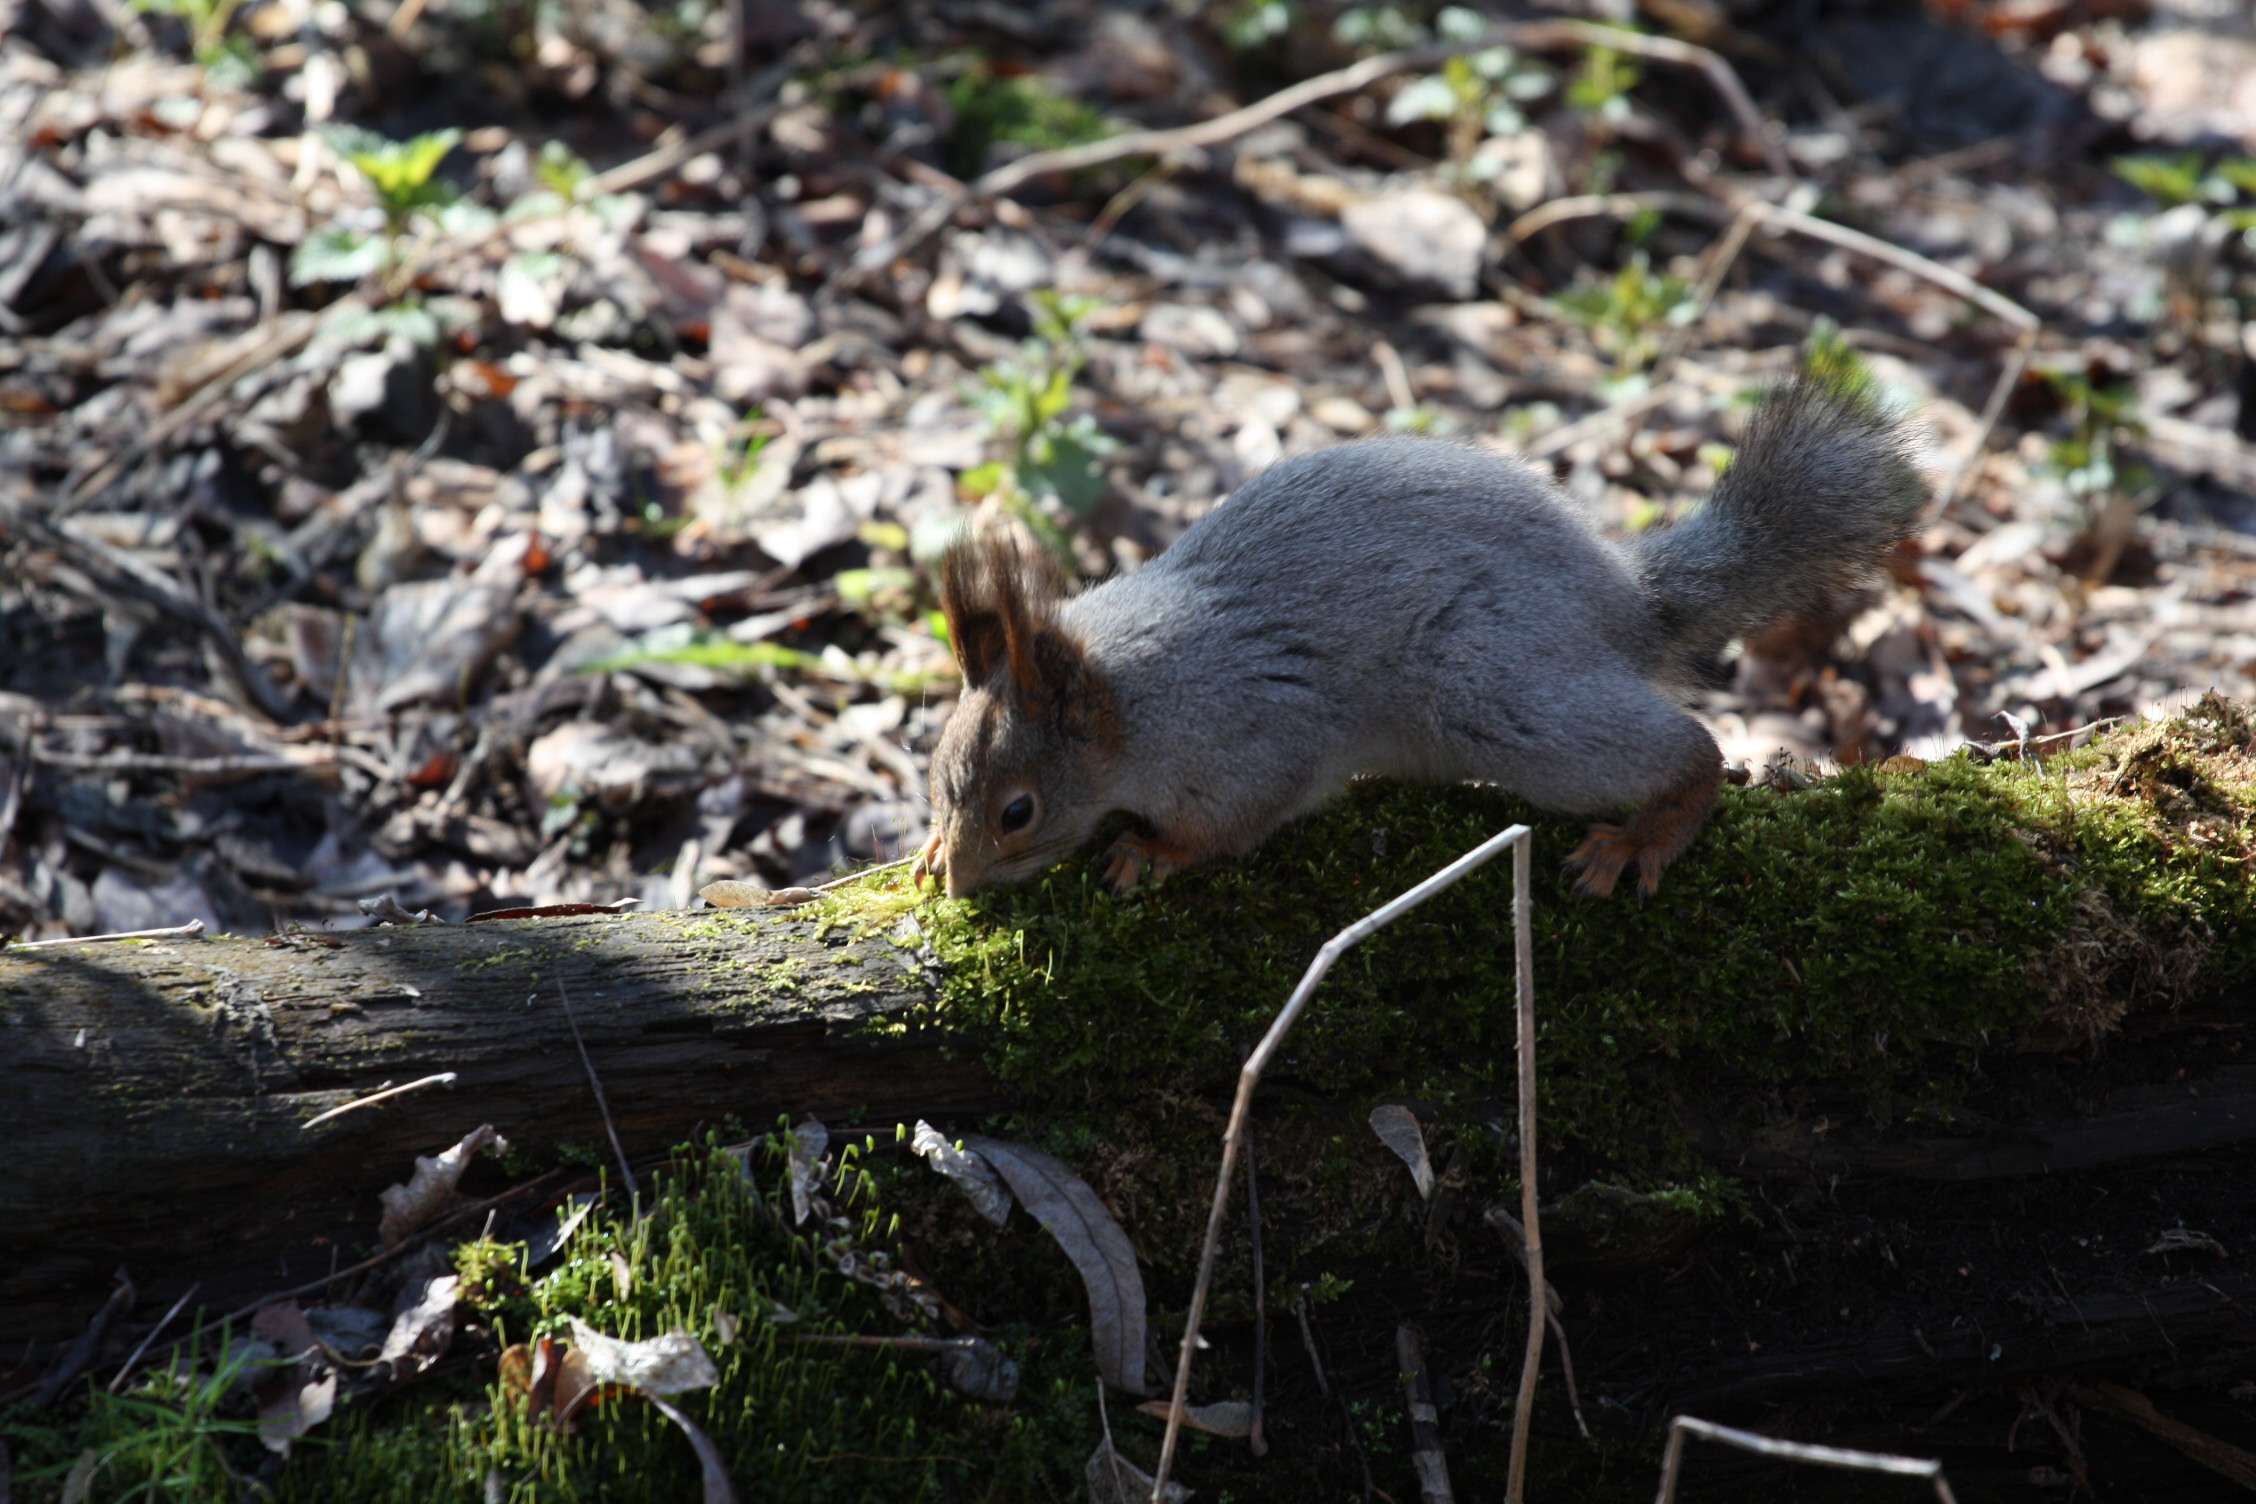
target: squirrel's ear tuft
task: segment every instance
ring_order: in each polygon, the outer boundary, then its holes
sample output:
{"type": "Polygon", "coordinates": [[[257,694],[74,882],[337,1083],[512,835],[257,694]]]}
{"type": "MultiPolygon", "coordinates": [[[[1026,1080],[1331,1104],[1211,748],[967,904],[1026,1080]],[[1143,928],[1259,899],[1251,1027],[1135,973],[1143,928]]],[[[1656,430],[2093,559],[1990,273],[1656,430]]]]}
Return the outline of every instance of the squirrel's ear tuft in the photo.
{"type": "Polygon", "coordinates": [[[982,685],[994,673],[1004,654],[1003,620],[994,606],[989,581],[987,550],[968,537],[949,547],[940,559],[938,569],[941,606],[948,628],[950,643],[967,687],[982,685]]]}
{"type": "Polygon", "coordinates": [[[1032,646],[1035,635],[1051,623],[1065,588],[1054,563],[1005,537],[969,536],[952,545],[941,558],[939,572],[941,603],[958,663],[968,686],[983,685],[1007,665],[1014,685],[1026,691],[1039,673],[1032,646]]]}

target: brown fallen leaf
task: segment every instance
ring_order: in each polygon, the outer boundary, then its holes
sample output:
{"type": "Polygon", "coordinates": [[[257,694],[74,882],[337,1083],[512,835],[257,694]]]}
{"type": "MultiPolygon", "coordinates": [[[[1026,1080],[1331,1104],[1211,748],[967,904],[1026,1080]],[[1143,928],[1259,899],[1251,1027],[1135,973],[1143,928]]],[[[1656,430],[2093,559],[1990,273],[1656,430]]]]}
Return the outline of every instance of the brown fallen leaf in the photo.
{"type": "Polygon", "coordinates": [[[797,886],[770,890],[739,880],[719,880],[699,890],[699,896],[714,908],[764,908],[791,907],[815,901],[822,896],[817,890],[797,886]]]}

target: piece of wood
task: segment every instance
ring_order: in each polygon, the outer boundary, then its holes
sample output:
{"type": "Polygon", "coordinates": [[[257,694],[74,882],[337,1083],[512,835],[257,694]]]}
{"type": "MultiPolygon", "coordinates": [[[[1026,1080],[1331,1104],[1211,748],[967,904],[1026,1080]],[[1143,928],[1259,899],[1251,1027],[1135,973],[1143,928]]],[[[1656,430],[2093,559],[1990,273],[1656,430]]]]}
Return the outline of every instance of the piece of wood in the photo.
{"type": "Polygon", "coordinates": [[[706,1125],[733,1119],[757,1133],[786,1111],[873,1122],[1001,1105],[983,1070],[927,1033],[885,1038],[860,1026],[897,1017],[931,996],[914,951],[809,913],[692,913],[584,916],[256,939],[203,939],[0,953],[0,1144],[0,1347],[79,1331],[123,1263],[155,1310],[199,1278],[215,1310],[247,1283],[253,1292],[314,1278],[364,1252],[376,1226],[376,1193],[483,1122],[538,1155],[560,1143],[602,1144],[605,1129],[556,999],[563,981],[629,1153],[660,1152],[706,1125]],[[448,1071],[458,1080],[302,1128],[320,1113],[384,1088],[448,1071]]]}

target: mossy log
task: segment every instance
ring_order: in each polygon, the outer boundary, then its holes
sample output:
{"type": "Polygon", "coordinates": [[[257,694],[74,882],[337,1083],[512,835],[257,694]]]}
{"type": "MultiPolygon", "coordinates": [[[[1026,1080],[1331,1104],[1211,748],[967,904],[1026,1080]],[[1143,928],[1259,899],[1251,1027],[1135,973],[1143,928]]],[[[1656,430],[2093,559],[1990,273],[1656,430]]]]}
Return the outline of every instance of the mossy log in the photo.
{"type": "MultiPolygon", "coordinates": [[[[1826,1380],[1960,1380],[1959,1321],[2026,1320],[2027,1240],[2070,1246],[2094,1218],[2084,1194],[2113,1196],[2103,1248],[2044,1297],[2149,1299],[2200,1247],[2145,1251],[2169,1214],[2236,1252],[2256,1237],[2256,1083],[2232,1057],[2256,1013],[2256,803],[2249,722],[2234,706],[2215,705],[2043,763],[1977,758],[1845,773],[1798,792],[1739,788],[1652,902],[1574,900],[1555,872],[1576,831],[1539,823],[1536,956],[1548,1241],[1563,1292],[1687,1257],[1684,1226],[1639,1227],[1596,1187],[1610,1183],[1731,1252],[1708,1257],[1715,1300],[1661,1341],[1649,1319],[1675,1286],[1575,1335],[1586,1380],[1661,1411],[1677,1396],[1805,1399],[1826,1380]],[[1861,1327],[1883,1305],[1903,1323],[1880,1376],[1861,1327]],[[1752,1235],[1774,1196],[1735,1188],[1767,1175],[1793,1216],[1752,1235]],[[2136,1209],[2116,1175],[2182,1198],[2136,1209]],[[1760,1325],[1762,1362],[1730,1360],[1760,1325]],[[1988,1270],[1980,1302],[1951,1304],[1988,1270]]],[[[338,936],[167,943],[0,956],[0,1047],[24,1089],[0,1095],[13,1168],[0,1182],[0,1335],[59,1337],[94,1304],[122,1258],[156,1309],[192,1279],[269,1287],[320,1275],[340,1233],[365,1242],[376,1190],[481,1120],[532,1150],[601,1143],[602,1125],[557,999],[566,991],[623,1137],[639,1154],[731,1117],[751,1128],[811,1110],[840,1127],[927,1116],[958,1125],[1003,1106],[1088,1174],[1128,1229],[1163,1307],[1188,1290],[1228,1082],[1320,940],[1527,810],[1490,793],[1371,787],[1282,834],[1253,861],[1193,872],[1123,901],[1070,865],[1027,889],[968,902],[920,902],[894,874],[793,913],[596,916],[338,936]],[[301,1131],[305,1117],[381,1086],[451,1069],[461,1081],[301,1131]]],[[[1495,1282],[1515,1277],[1468,1211],[1507,1198],[1515,1153],[1487,1124],[1511,1117],[1509,876],[1501,863],[1416,911],[1342,960],[1274,1068],[1257,1118],[1271,1268],[1400,1278],[1403,1226],[1493,1254],[1495,1282]],[[1433,1209],[1358,1122],[1376,1100],[1415,1103],[1444,1176],[1433,1209]]],[[[2202,1306],[2169,1329],[2127,1321],[2078,1354],[2127,1361],[2131,1347],[2248,1349],[2246,1307],[2205,1277],[2178,1289],[2202,1306]]],[[[1444,1373],[1498,1334],[1484,1318],[1435,1343],[1444,1373]]],[[[1242,1217],[1225,1252],[1222,1289],[1245,1288],[1242,1217]]]]}

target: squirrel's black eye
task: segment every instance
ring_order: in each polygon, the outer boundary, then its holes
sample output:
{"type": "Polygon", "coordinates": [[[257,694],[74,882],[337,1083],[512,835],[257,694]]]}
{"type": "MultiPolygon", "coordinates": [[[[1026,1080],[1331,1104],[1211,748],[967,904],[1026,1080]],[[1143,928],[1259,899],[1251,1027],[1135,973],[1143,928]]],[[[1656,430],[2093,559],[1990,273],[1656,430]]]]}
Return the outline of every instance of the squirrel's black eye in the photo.
{"type": "Polygon", "coordinates": [[[1001,830],[1005,833],[1014,833],[1025,828],[1030,822],[1034,813],[1034,802],[1031,796],[1022,794],[1005,806],[999,820],[1001,830]]]}

